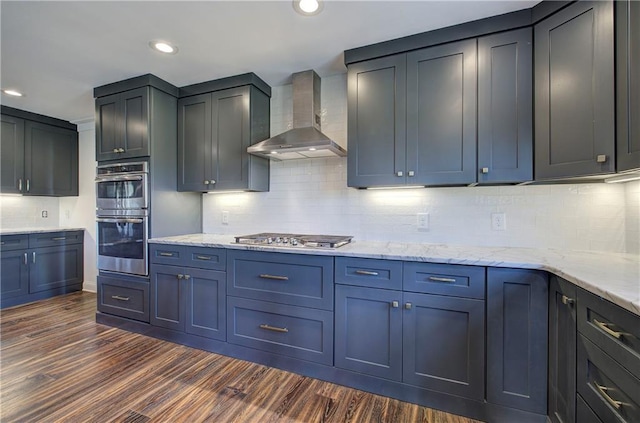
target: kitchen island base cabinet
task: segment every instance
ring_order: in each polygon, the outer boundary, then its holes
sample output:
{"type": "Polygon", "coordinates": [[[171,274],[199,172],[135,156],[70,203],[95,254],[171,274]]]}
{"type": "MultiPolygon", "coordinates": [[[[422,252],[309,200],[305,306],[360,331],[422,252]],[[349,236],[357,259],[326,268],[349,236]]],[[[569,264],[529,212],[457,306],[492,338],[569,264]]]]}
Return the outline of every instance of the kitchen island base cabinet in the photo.
{"type": "Polygon", "coordinates": [[[226,272],[183,267],[160,265],[154,265],[152,269],[150,286],[151,312],[150,321],[152,325],[213,339],[226,340],[225,304],[226,300],[226,272]]]}
{"type": "Polygon", "coordinates": [[[547,413],[548,293],[548,278],[546,273],[537,271],[501,268],[488,268],[487,273],[487,402],[543,415],[547,413]]]}

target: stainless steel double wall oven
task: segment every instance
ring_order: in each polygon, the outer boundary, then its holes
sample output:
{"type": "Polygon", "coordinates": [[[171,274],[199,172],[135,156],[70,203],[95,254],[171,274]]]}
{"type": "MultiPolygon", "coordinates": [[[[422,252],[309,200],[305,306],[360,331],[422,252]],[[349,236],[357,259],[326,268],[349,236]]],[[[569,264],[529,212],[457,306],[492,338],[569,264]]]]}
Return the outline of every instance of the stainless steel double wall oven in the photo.
{"type": "Polygon", "coordinates": [[[96,185],[96,215],[98,252],[97,253],[97,264],[99,270],[118,272],[144,276],[148,275],[147,244],[149,232],[150,200],[149,188],[149,167],[148,162],[133,162],[129,163],[107,164],[97,166],[96,185]]]}

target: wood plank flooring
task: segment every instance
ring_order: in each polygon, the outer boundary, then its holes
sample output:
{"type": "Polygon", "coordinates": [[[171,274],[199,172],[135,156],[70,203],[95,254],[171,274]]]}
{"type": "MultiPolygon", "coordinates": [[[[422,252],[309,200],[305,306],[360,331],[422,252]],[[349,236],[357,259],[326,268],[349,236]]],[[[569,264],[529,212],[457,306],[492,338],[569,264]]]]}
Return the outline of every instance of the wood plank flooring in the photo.
{"type": "Polygon", "coordinates": [[[275,369],[131,333],[95,323],[96,294],[81,292],[0,311],[0,422],[118,422],[127,423],[166,422],[279,422],[367,422],[474,423],[472,420],[275,369]]]}

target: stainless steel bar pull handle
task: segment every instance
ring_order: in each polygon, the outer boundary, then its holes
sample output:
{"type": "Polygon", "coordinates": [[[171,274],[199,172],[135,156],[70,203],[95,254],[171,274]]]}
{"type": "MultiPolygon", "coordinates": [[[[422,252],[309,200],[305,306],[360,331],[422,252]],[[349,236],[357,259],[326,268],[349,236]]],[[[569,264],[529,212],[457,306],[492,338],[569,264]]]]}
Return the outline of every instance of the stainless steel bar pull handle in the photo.
{"type": "Polygon", "coordinates": [[[379,276],[379,273],[374,271],[360,270],[356,270],[355,273],[360,275],[371,276],[379,276]]]}
{"type": "Polygon", "coordinates": [[[29,192],[30,190],[30,179],[27,178],[26,181],[26,191],[29,192]]]}
{"type": "Polygon", "coordinates": [[[119,152],[118,148],[114,148],[113,151],[114,153],[118,153],[119,152]]]}
{"type": "Polygon", "coordinates": [[[32,261],[35,265],[36,261],[36,254],[35,252],[36,251],[32,252],[32,261]]]}
{"type": "Polygon", "coordinates": [[[173,257],[173,253],[161,252],[160,251],[160,256],[169,257],[173,257]]]}
{"type": "Polygon", "coordinates": [[[18,181],[18,189],[21,193],[22,192],[23,186],[22,178],[19,178],[18,181]]]}
{"type": "Polygon", "coordinates": [[[283,328],[271,326],[267,324],[260,324],[259,326],[261,329],[273,331],[283,333],[287,333],[289,332],[288,328],[283,328]]]}
{"type": "Polygon", "coordinates": [[[567,295],[562,295],[561,299],[562,303],[566,305],[570,305],[570,306],[574,304],[575,300],[571,298],[566,296],[567,295]]]}
{"type": "Polygon", "coordinates": [[[26,252],[24,254],[24,264],[27,265],[28,263],[28,256],[26,252]]]}
{"type": "Polygon", "coordinates": [[[195,257],[199,260],[211,260],[211,257],[198,255],[195,257]]]}
{"type": "Polygon", "coordinates": [[[53,237],[52,240],[55,241],[59,241],[66,240],[66,237],[53,237]]]}
{"type": "Polygon", "coordinates": [[[259,276],[260,278],[276,280],[287,281],[290,279],[286,276],[282,276],[266,274],[260,274],[259,276]]]}
{"type": "Polygon", "coordinates": [[[596,381],[594,384],[601,395],[610,405],[616,409],[620,409],[623,404],[621,401],[614,400],[607,392],[608,390],[612,390],[613,389],[603,386],[599,385],[596,381]]]}
{"type": "Polygon", "coordinates": [[[116,295],[112,295],[111,298],[114,299],[122,301],[129,301],[130,299],[129,297],[125,297],[116,295]]]}
{"type": "Polygon", "coordinates": [[[596,325],[606,333],[611,336],[617,339],[621,338],[623,334],[622,332],[618,332],[613,330],[608,327],[611,323],[609,323],[601,322],[594,318],[593,321],[596,325]]]}
{"type": "Polygon", "coordinates": [[[438,282],[455,283],[456,281],[456,279],[452,278],[441,277],[433,276],[429,276],[429,278],[428,279],[432,281],[438,282]]]}

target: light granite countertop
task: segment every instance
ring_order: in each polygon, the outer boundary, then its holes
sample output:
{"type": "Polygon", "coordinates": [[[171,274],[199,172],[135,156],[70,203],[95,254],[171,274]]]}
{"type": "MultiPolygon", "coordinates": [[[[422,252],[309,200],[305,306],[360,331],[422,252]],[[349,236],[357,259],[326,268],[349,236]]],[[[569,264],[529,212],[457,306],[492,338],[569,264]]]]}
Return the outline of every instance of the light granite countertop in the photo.
{"type": "Polygon", "coordinates": [[[457,246],[438,244],[426,244],[391,242],[356,241],[334,250],[298,247],[276,247],[235,244],[233,235],[202,234],[186,235],[152,239],[150,243],[181,245],[290,253],[412,261],[497,267],[505,267],[544,270],[555,274],[640,316],[640,256],[628,254],[525,248],[457,246]]]}
{"type": "Polygon", "coordinates": [[[0,235],[17,235],[21,234],[42,233],[54,232],[73,231],[83,231],[86,229],[84,228],[73,227],[69,228],[65,227],[52,228],[34,227],[30,228],[27,227],[23,228],[0,228],[0,235]]]}

